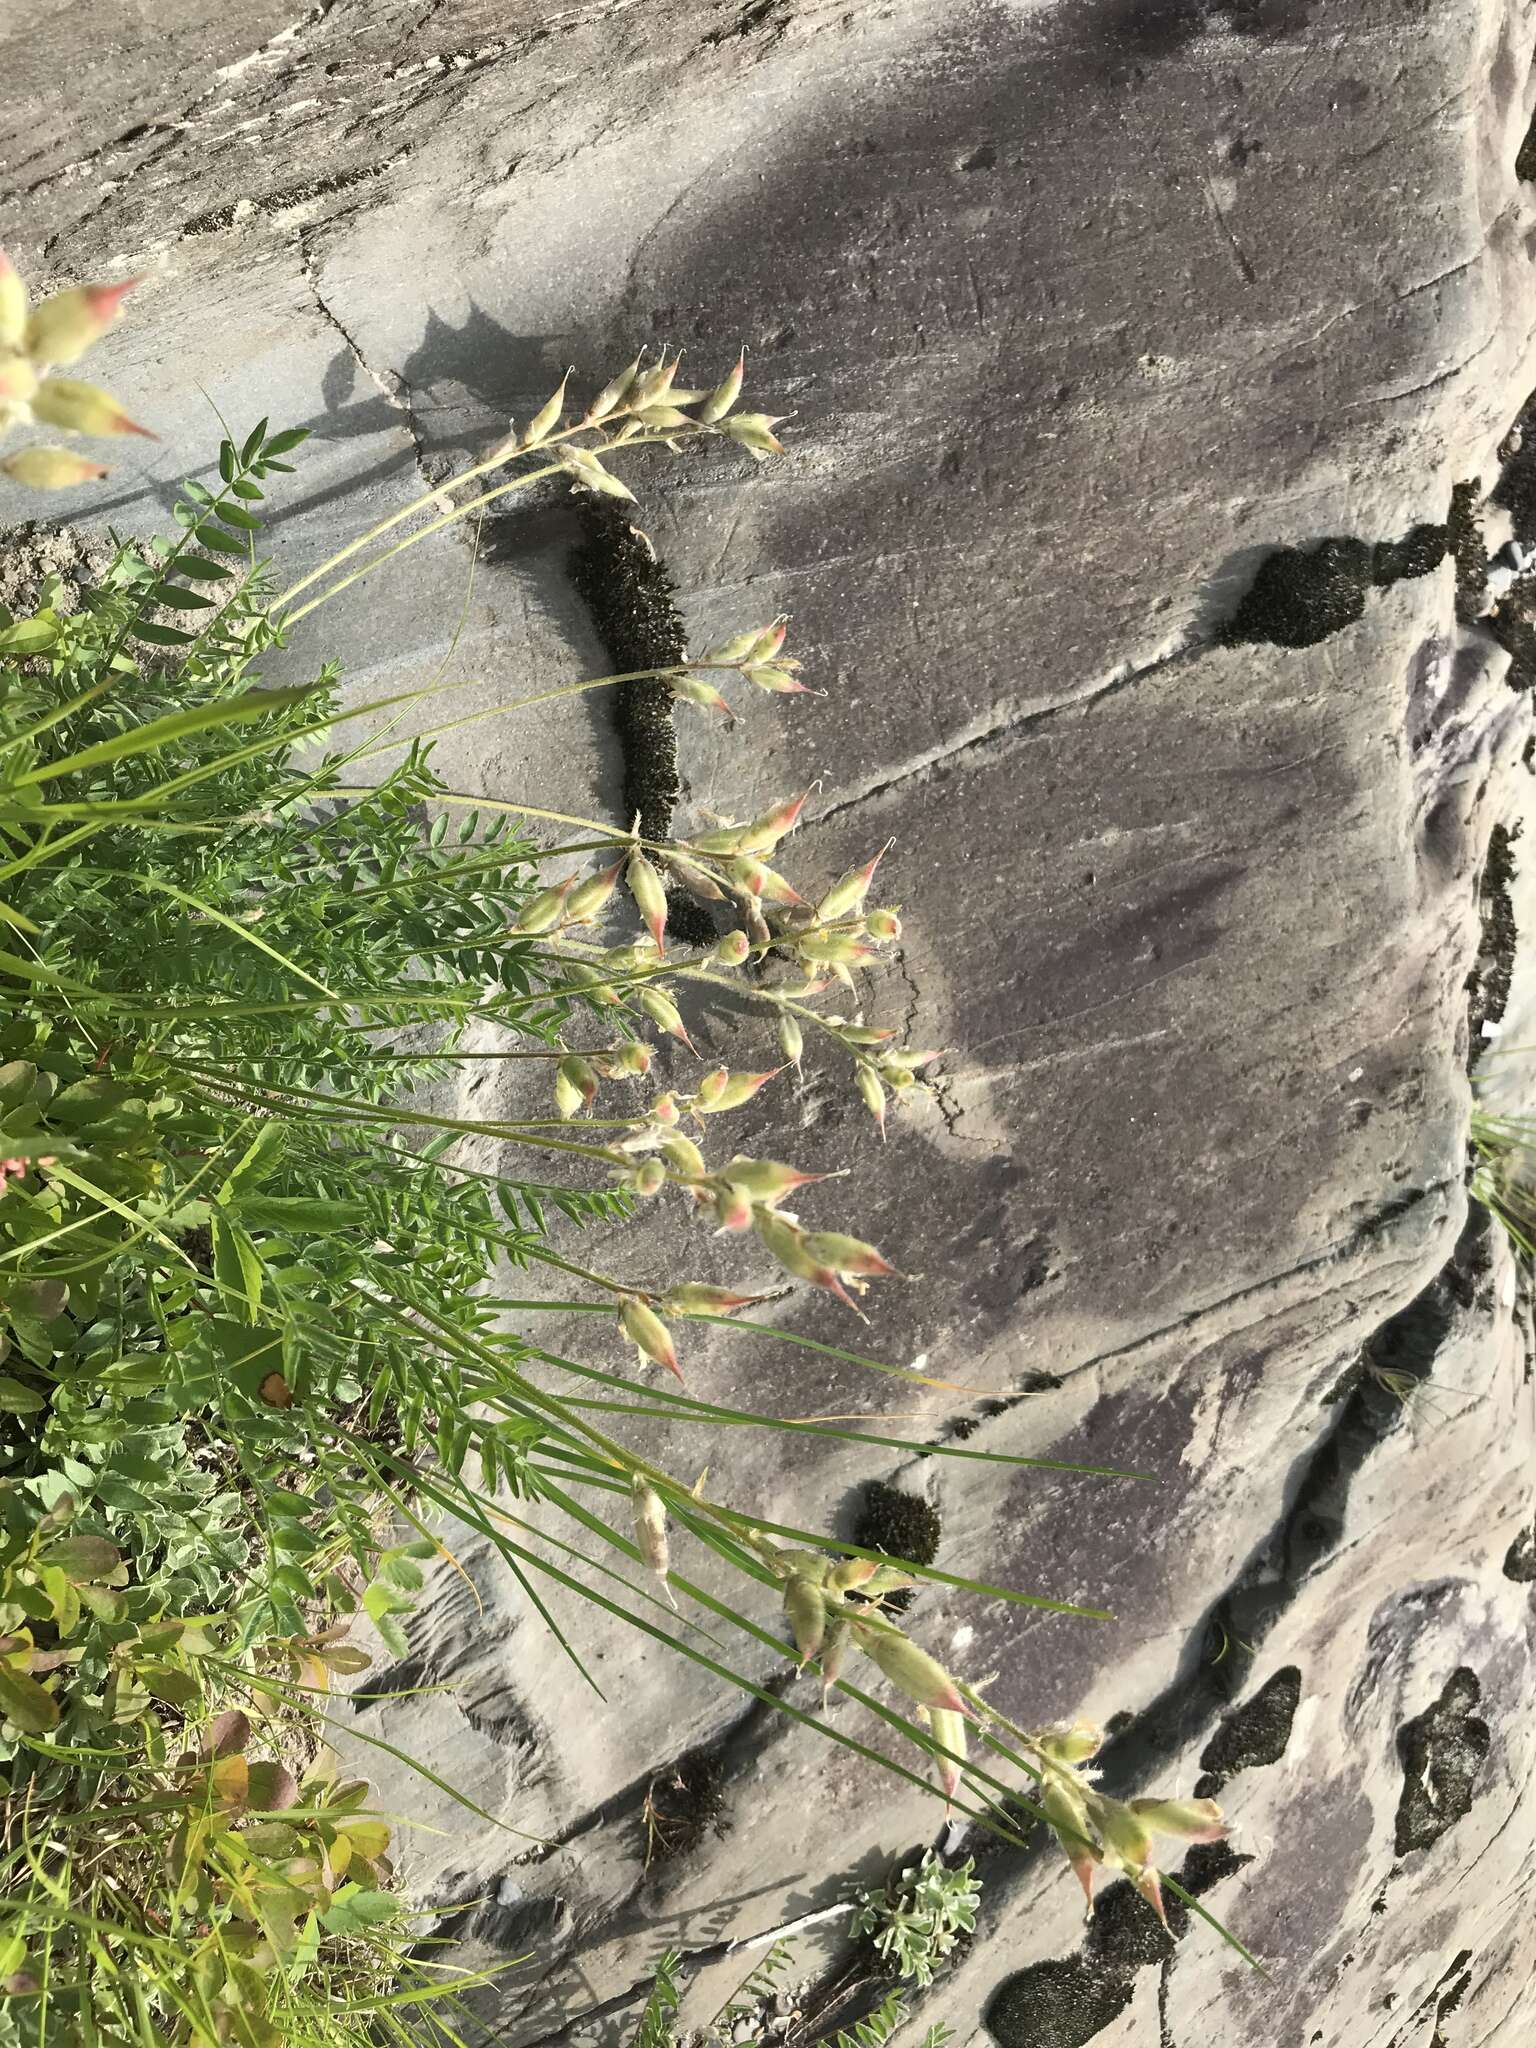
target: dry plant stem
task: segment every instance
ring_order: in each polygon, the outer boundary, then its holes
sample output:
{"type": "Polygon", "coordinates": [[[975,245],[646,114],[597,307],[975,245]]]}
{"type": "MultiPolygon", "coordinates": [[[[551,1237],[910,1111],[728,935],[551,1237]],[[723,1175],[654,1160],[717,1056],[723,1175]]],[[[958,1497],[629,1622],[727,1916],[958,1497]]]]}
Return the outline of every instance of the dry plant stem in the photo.
{"type": "MultiPolygon", "coordinates": [[[[295,624],[349,585],[384,564],[409,547],[478,510],[551,475],[569,473],[562,463],[545,464],[449,509],[326,588],[321,594],[293,611],[284,613],[283,606],[412,515],[443,502],[447,493],[502,467],[514,457],[503,451],[491,459],[472,466],[378,524],[293,585],[274,602],[274,610],[283,615],[285,627],[295,624]]],[[[686,428],[638,434],[623,444],[626,449],[636,449],[708,433],[700,425],[689,432],[686,428]]],[[[536,449],[516,452],[538,453],[587,429],[581,424],[547,436],[536,449]]]]}
{"type": "MultiPolygon", "coordinates": [[[[554,1423],[558,1434],[583,1436],[618,1473],[638,1474],[733,1534],[733,1516],[705,1497],[692,1492],[688,1486],[579,1417],[572,1415],[558,1397],[547,1394],[519,1373],[513,1373],[515,1399],[536,1409],[554,1423]]],[[[434,1331],[453,1340],[451,1344],[505,1371],[505,1361],[497,1359],[493,1348],[452,1329],[420,1305],[396,1305],[395,1318],[421,1336],[434,1331]]]]}
{"type": "Polygon", "coordinates": [[[684,675],[696,669],[719,669],[724,665],[699,662],[687,662],[668,666],[586,679],[505,702],[499,702],[405,736],[382,740],[351,755],[352,760],[365,760],[396,747],[434,738],[479,722],[552,701],[635,681],[684,675]]]}
{"type": "MultiPolygon", "coordinates": [[[[474,808],[495,813],[537,818],[600,834],[603,846],[618,843],[628,845],[637,844],[649,850],[668,852],[669,844],[638,838],[630,831],[579,815],[565,813],[511,800],[477,796],[456,792],[434,792],[433,802],[460,808],[474,808]]],[[[327,794],[347,798],[364,798],[374,794],[371,784],[357,785],[335,785],[327,788],[327,794]]]]}
{"type": "MultiPolygon", "coordinates": [[[[178,1061],[183,1070],[196,1073],[209,1084],[253,1111],[266,1112],[281,1106],[281,1096],[298,1096],[329,1106],[329,1113],[337,1122],[392,1125],[400,1120],[400,1111],[359,1105],[355,1108],[317,1091],[256,1084],[263,1092],[254,1096],[237,1082],[208,1069],[199,1068],[189,1062],[178,1061]]],[[[524,1133],[545,1128],[543,1123],[520,1126],[494,1124],[414,1112],[408,1121],[472,1135],[487,1136],[541,1150],[553,1150],[609,1164],[627,1163],[609,1148],[590,1146],[546,1136],[531,1136],[524,1133]]],[[[615,1127],[628,1127],[629,1119],[613,1119],[615,1127]]]]}
{"type": "MultiPolygon", "coordinates": [[[[500,486],[431,521],[332,583],[307,603],[290,612],[281,612],[282,599],[275,604],[285,631],[345,589],[409,548],[472,512],[518,490],[524,489],[545,477],[563,473],[561,464],[549,464],[520,476],[504,486],[500,486]]],[[[335,558],[338,562],[364,548],[375,535],[370,532],[335,558]]],[[[417,504],[380,525],[379,534],[420,508],[417,504]]],[[[297,589],[316,580],[317,575],[327,573],[329,565],[292,588],[297,589]]]]}

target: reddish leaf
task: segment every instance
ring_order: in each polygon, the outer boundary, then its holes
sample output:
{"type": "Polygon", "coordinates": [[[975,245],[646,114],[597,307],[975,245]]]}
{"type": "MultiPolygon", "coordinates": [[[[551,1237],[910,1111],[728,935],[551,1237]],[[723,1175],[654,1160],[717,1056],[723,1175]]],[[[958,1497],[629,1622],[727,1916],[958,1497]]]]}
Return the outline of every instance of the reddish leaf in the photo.
{"type": "Polygon", "coordinates": [[[239,1754],[244,1750],[250,1738],[251,1728],[248,1716],[240,1709],[226,1709],[215,1715],[210,1724],[204,1740],[204,1758],[221,1759],[239,1754]]]}
{"type": "Polygon", "coordinates": [[[277,1761],[268,1760],[251,1763],[248,1772],[248,1803],[259,1810],[282,1810],[297,1803],[300,1796],[298,1783],[287,1767],[277,1761]]]}

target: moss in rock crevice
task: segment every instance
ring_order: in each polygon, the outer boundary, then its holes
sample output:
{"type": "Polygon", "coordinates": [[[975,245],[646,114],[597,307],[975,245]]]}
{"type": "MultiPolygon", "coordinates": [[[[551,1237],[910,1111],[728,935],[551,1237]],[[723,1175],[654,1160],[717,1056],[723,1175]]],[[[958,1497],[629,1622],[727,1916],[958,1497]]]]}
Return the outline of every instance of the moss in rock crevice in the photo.
{"type": "Polygon", "coordinates": [[[1398,1750],[1405,1777],[1396,1820],[1395,1847],[1399,1858],[1413,1850],[1427,1848],[1470,1810],[1481,1771],[1491,1748],[1491,1732],[1486,1722],[1472,1714],[1482,1696],[1478,1679],[1463,1666],[1453,1673],[1439,1698],[1420,1715],[1403,1724],[1398,1733],[1398,1750]]]}
{"type": "Polygon", "coordinates": [[[1479,513],[1481,480],[1471,479],[1457,484],[1453,490],[1451,508],[1447,524],[1449,543],[1456,570],[1457,616],[1464,624],[1474,621],[1482,614],[1487,594],[1487,543],[1479,513]]]}
{"type": "Polygon", "coordinates": [[[1492,830],[1482,878],[1479,903],[1482,931],[1478,957],[1467,979],[1469,1002],[1469,1064],[1475,1067],[1485,1048],[1484,1024],[1497,1024],[1503,1017],[1509,997],[1518,937],[1511,885],[1518,871],[1513,849],[1521,829],[1518,821],[1512,828],[1499,823],[1492,830]]]}
{"type": "MultiPolygon", "coordinates": [[[[1201,1770],[1221,1781],[1243,1769],[1272,1765],[1284,1756],[1300,1698],[1301,1674],[1297,1666],[1288,1665],[1275,1672],[1251,1697],[1223,1719],[1201,1754],[1201,1770]]],[[[1198,1796],[1212,1796],[1215,1786],[1198,1796]]]]}
{"type": "MultiPolygon", "coordinates": [[[[1511,657],[1506,679],[1511,688],[1522,693],[1536,692],[1536,625],[1532,621],[1528,608],[1531,600],[1518,588],[1483,621],[1494,638],[1511,657]]],[[[1530,766],[1529,743],[1526,766],[1530,766]]]]}
{"type": "Polygon", "coordinates": [[[1536,1521],[1520,1532],[1509,1546],[1502,1568],[1504,1577],[1514,1582],[1527,1584],[1536,1583],[1536,1521]]]}
{"type": "MultiPolygon", "coordinates": [[[[677,665],[687,654],[684,623],[675,601],[675,584],[644,534],[632,522],[624,507],[610,499],[581,493],[577,502],[583,537],[571,559],[572,582],[591,613],[594,626],[615,673],[677,665]]],[[[673,812],[682,795],[671,689],[665,681],[647,678],[615,687],[614,720],[624,764],[624,825],[638,817],[641,836],[661,842],[671,836],[673,812]]],[[[716,934],[707,914],[689,898],[675,892],[668,925],[677,938],[692,944],[711,944],[716,934]]]]}
{"type": "MultiPolygon", "coordinates": [[[[925,1498],[879,1481],[866,1482],[864,1502],[853,1532],[853,1541],[864,1549],[879,1551],[896,1561],[930,1566],[937,1557],[943,1524],[937,1509],[925,1498]]],[[[891,1611],[903,1611],[911,1604],[913,1590],[901,1589],[886,1595],[882,1604],[891,1611]]]]}

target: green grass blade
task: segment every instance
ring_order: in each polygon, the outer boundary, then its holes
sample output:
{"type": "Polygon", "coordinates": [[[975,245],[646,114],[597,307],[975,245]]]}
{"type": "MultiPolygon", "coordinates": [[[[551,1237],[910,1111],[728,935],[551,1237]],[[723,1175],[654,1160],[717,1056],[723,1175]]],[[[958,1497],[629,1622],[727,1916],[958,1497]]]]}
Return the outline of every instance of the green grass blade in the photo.
{"type": "Polygon", "coordinates": [[[223,700],[168,715],[99,742],[14,778],[11,787],[35,786],[99,766],[162,750],[171,744],[201,732],[258,718],[297,702],[313,693],[313,685],[249,692],[232,700],[223,700]]]}

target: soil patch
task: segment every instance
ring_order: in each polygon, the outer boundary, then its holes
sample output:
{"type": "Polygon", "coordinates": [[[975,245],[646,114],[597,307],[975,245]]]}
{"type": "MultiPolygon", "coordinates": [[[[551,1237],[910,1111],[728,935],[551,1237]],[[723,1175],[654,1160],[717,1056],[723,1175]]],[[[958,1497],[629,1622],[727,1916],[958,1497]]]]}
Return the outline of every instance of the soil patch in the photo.
{"type": "Polygon", "coordinates": [[[29,520],[18,524],[0,526],[0,601],[14,616],[27,616],[38,608],[43,585],[50,576],[58,577],[62,586],[57,601],[60,611],[78,612],[81,586],[94,585],[113,559],[115,547],[103,537],[29,520]]]}

